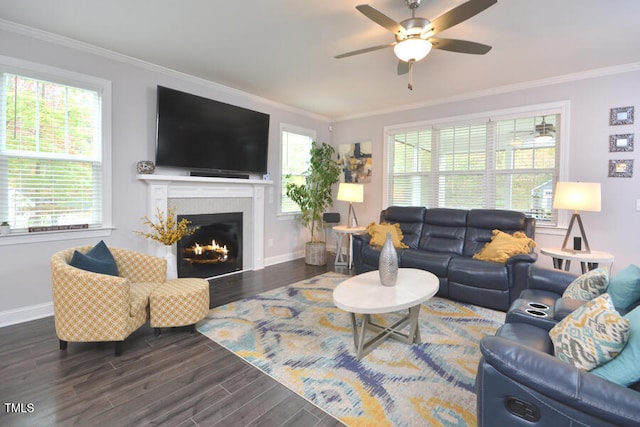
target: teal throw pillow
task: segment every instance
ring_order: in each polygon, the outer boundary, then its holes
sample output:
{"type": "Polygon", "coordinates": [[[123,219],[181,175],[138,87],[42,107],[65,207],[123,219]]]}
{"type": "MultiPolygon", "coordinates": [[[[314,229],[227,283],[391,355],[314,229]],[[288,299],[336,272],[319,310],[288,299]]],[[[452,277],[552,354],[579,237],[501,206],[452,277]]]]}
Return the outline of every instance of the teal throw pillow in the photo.
{"type": "Polygon", "coordinates": [[[640,308],[639,306],[623,317],[630,321],[630,334],[627,344],[619,355],[610,361],[592,370],[591,373],[617,384],[627,387],[636,382],[640,381],[640,308]]]}
{"type": "Polygon", "coordinates": [[[640,299],[640,269],[638,266],[631,264],[626,268],[611,277],[607,291],[610,295],[614,306],[620,309],[626,309],[632,305],[640,299]]]}
{"type": "Polygon", "coordinates": [[[114,276],[118,276],[118,269],[114,258],[104,241],[100,241],[98,244],[85,254],[75,251],[69,264],[74,267],[91,272],[105,274],[114,276]]]}
{"type": "Polygon", "coordinates": [[[578,300],[588,301],[593,299],[604,293],[608,286],[609,282],[609,276],[606,268],[601,267],[590,271],[576,278],[566,289],[562,296],[563,298],[580,299],[578,300]]]}

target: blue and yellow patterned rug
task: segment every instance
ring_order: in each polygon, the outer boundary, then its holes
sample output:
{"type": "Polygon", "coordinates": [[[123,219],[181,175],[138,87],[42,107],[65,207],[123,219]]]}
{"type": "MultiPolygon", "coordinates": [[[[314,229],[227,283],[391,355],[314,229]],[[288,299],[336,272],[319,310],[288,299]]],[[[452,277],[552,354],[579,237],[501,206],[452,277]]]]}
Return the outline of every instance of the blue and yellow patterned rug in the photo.
{"type": "MultiPolygon", "coordinates": [[[[334,306],[331,291],[348,276],[335,273],[325,274],[214,309],[198,326],[198,331],[243,358],[295,392],[349,426],[476,426],[474,382],[480,355],[478,343],[484,335],[492,335],[504,321],[505,313],[435,297],[422,305],[420,316],[421,344],[409,345],[393,340],[387,340],[360,361],[355,356],[350,315],[334,306]]],[[[399,313],[373,317],[377,323],[390,323],[399,318],[399,313]]]]}

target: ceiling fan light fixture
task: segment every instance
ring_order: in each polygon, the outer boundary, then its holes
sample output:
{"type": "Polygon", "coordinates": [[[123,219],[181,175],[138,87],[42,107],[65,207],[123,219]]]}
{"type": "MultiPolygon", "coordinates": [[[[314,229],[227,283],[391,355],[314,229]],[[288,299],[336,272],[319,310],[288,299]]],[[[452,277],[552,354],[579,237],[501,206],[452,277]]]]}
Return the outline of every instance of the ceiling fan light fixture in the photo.
{"type": "Polygon", "coordinates": [[[555,128],[552,124],[547,124],[543,116],[541,124],[535,126],[536,130],[536,135],[534,139],[538,143],[552,142],[554,138],[555,128]]]}
{"type": "Polygon", "coordinates": [[[432,44],[427,40],[419,38],[408,38],[394,45],[394,52],[397,57],[404,62],[419,61],[427,56],[431,50],[432,44]]]}
{"type": "Polygon", "coordinates": [[[538,135],[534,138],[536,143],[544,143],[553,141],[553,136],[549,134],[542,134],[538,135]]]}

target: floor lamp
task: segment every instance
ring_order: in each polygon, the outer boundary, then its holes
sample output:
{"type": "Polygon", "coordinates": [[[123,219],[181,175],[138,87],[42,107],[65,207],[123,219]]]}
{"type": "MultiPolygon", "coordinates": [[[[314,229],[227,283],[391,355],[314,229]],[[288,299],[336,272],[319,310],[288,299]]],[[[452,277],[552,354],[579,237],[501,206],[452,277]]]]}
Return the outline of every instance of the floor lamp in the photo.
{"type": "Polygon", "coordinates": [[[590,249],[581,219],[579,211],[590,211],[599,212],[601,209],[601,188],[600,183],[572,182],[557,182],[554,194],[553,209],[563,209],[572,210],[573,212],[561,249],[564,251],[590,253],[590,249]],[[567,243],[573,227],[577,221],[581,237],[584,242],[584,251],[579,241],[574,241],[574,248],[568,248],[567,243]]]}
{"type": "Polygon", "coordinates": [[[347,223],[347,227],[351,227],[351,215],[353,214],[355,226],[359,226],[353,205],[354,202],[358,203],[362,203],[364,194],[364,188],[363,184],[351,183],[340,183],[338,189],[337,200],[342,201],[349,201],[349,207],[347,223]]]}

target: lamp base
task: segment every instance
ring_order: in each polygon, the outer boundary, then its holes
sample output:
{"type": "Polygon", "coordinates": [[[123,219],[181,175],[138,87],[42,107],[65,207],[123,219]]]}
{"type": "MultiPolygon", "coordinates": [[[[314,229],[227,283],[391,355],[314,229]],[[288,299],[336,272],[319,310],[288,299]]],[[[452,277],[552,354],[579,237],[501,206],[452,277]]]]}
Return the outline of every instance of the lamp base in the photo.
{"type": "Polygon", "coordinates": [[[562,251],[574,253],[591,253],[590,249],[579,213],[575,212],[572,215],[561,249],[562,251]],[[584,249],[579,248],[581,247],[576,248],[576,242],[574,239],[574,248],[566,247],[573,227],[576,220],[580,230],[580,234],[581,238],[584,243],[584,249]]]}
{"type": "Polygon", "coordinates": [[[347,222],[347,227],[350,228],[355,228],[359,226],[358,223],[354,208],[353,207],[352,203],[350,201],[347,222]],[[351,224],[351,215],[353,215],[354,221],[354,225],[351,224]]]}

